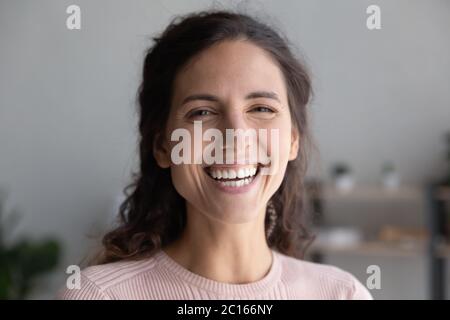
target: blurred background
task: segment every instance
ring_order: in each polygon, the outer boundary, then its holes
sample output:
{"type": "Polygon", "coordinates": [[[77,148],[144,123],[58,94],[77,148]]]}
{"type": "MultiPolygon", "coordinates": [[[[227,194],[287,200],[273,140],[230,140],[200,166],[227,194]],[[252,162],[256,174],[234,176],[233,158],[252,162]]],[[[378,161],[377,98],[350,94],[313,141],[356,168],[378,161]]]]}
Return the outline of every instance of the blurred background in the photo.
{"type": "Polygon", "coordinates": [[[172,1],[0,0],[0,7],[0,263],[0,298],[50,299],[65,282],[67,265],[81,263],[86,256],[97,250],[100,237],[112,224],[123,189],[129,181],[131,170],[137,165],[135,97],[139,83],[144,52],[151,43],[150,38],[161,31],[175,15],[211,8],[228,8],[240,10],[260,18],[285,33],[312,72],[315,94],[311,107],[312,128],[320,155],[311,163],[308,175],[308,201],[314,213],[312,221],[317,237],[309,252],[308,259],[336,265],[355,274],[364,285],[368,279],[370,266],[378,266],[381,272],[380,287],[370,290],[375,299],[448,299],[450,295],[449,257],[450,145],[450,40],[450,0],[344,1],[307,0],[301,1],[208,1],[204,0],[172,1]],[[373,3],[381,8],[381,30],[368,30],[366,8],[373,3]],[[81,10],[81,30],[67,30],[67,6],[77,4],[81,10]]]}

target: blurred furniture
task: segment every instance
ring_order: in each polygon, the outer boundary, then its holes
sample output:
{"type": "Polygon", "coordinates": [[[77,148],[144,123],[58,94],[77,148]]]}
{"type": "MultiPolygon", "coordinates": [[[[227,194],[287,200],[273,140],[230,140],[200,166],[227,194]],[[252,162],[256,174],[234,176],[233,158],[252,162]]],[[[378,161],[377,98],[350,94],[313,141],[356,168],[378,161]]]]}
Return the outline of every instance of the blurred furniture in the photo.
{"type": "Polygon", "coordinates": [[[446,261],[450,254],[450,241],[449,232],[448,209],[448,205],[450,202],[450,187],[437,184],[433,184],[428,187],[427,192],[427,197],[429,209],[428,220],[428,224],[430,231],[430,237],[428,245],[429,277],[430,281],[430,294],[432,299],[446,299],[446,261]]]}
{"type": "Polygon", "coordinates": [[[340,190],[332,186],[309,181],[307,185],[308,202],[314,212],[313,224],[317,229],[318,238],[311,246],[311,259],[317,262],[322,262],[327,254],[372,255],[394,257],[408,257],[421,256],[428,260],[428,268],[429,298],[434,299],[446,299],[445,286],[446,259],[450,256],[449,231],[445,204],[450,202],[450,188],[411,186],[401,186],[396,189],[391,189],[380,186],[357,186],[350,190],[340,190]],[[360,204],[360,209],[345,210],[347,218],[335,214],[338,203],[350,207],[355,204],[360,204]],[[399,209],[403,206],[415,206],[422,217],[418,219],[412,216],[408,216],[409,209],[399,209]],[[395,216],[402,211],[406,211],[401,218],[395,216]],[[348,236],[341,235],[346,227],[348,236]],[[417,203],[423,203],[423,208],[417,208],[417,203]],[[369,214],[370,209],[377,214],[369,214]],[[330,212],[333,220],[330,224],[330,212]],[[359,220],[359,225],[353,222],[359,220]],[[338,239],[346,239],[344,242],[338,239]],[[361,236],[357,237],[358,231],[361,236]]]}

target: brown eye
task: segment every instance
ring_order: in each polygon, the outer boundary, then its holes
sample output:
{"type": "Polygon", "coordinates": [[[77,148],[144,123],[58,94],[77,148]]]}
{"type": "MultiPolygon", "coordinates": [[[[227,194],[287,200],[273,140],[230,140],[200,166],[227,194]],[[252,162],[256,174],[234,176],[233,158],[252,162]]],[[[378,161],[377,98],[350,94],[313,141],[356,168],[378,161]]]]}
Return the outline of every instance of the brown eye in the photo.
{"type": "Polygon", "coordinates": [[[274,111],[272,109],[265,106],[258,106],[254,108],[253,107],[252,112],[272,113],[274,113],[274,111]]]}
{"type": "Polygon", "coordinates": [[[206,110],[201,110],[194,112],[194,115],[202,116],[209,115],[210,113],[210,111],[206,110]]]}
{"type": "Polygon", "coordinates": [[[200,118],[212,115],[213,113],[212,111],[205,109],[196,109],[198,110],[194,110],[188,113],[188,118],[191,119],[196,118],[200,118]]]}

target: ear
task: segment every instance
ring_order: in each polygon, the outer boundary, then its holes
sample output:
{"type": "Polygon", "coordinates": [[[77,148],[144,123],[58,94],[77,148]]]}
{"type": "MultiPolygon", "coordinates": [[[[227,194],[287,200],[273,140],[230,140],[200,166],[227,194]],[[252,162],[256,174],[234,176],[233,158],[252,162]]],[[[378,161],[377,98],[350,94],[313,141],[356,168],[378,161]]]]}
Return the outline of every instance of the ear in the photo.
{"type": "Polygon", "coordinates": [[[294,126],[291,131],[291,143],[289,157],[289,161],[294,160],[297,158],[299,147],[299,134],[298,129],[294,126]]]}
{"type": "Polygon", "coordinates": [[[170,153],[168,150],[167,143],[166,145],[165,141],[161,135],[162,134],[157,134],[153,142],[153,154],[155,158],[158,165],[162,168],[169,168],[171,163],[170,160],[170,153]]]}

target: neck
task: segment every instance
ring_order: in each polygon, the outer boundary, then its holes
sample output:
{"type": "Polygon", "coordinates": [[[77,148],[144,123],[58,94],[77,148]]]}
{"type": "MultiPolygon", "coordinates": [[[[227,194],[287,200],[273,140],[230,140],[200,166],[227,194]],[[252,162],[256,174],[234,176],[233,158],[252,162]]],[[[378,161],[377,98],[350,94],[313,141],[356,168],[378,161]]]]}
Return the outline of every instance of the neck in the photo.
{"type": "Polygon", "coordinates": [[[186,226],[181,236],[174,242],[163,249],[172,259],[190,271],[206,278],[220,282],[242,284],[260,280],[268,273],[272,264],[272,253],[266,241],[264,226],[265,211],[260,212],[254,221],[238,224],[229,224],[210,219],[204,214],[188,208],[186,226]]]}

